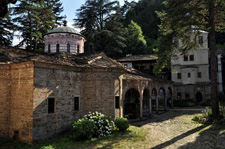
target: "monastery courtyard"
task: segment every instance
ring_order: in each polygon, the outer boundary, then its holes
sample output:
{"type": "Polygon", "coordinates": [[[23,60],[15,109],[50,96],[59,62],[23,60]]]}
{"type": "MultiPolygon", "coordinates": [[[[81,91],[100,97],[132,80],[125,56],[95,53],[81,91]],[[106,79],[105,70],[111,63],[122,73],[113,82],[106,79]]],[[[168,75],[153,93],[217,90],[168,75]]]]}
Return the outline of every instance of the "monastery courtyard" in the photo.
{"type": "Polygon", "coordinates": [[[74,142],[68,139],[68,134],[63,135],[59,137],[50,139],[46,141],[40,142],[40,144],[35,145],[31,147],[29,145],[17,142],[7,142],[6,139],[4,143],[0,141],[0,149],[21,148],[33,148],[54,149],[58,149],[65,148],[69,149],[76,148],[117,148],[150,148],[157,149],[164,148],[173,149],[177,148],[181,149],[186,148],[204,149],[213,148],[222,149],[225,145],[224,138],[225,140],[225,126],[219,125],[207,125],[197,124],[192,121],[191,120],[194,115],[201,113],[201,111],[189,110],[172,110],[159,114],[154,114],[153,118],[145,120],[141,122],[133,122],[128,132],[120,133],[122,132],[116,132],[109,136],[101,138],[86,141],[74,142]],[[1,146],[3,144],[5,146],[1,146]]]}

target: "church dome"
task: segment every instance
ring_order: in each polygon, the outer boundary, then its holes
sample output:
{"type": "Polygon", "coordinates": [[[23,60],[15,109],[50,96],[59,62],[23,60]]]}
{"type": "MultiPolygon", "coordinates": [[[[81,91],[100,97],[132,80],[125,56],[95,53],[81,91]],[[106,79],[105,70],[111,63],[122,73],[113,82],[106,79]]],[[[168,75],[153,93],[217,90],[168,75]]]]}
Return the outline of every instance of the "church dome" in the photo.
{"type": "Polygon", "coordinates": [[[74,34],[81,35],[78,31],[73,28],[65,26],[62,27],[58,27],[53,29],[46,34],[60,33],[69,33],[74,34]]]}

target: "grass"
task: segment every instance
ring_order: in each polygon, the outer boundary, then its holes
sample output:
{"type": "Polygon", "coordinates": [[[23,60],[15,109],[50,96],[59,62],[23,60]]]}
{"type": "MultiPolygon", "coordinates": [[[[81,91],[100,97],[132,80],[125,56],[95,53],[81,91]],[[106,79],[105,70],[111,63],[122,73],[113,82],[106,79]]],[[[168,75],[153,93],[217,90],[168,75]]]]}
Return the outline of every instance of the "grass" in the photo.
{"type": "Polygon", "coordinates": [[[90,140],[80,141],[74,141],[69,139],[69,135],[68,134],[47,140],[41,142],[32,146],[26,144],[18,141],[14,141],[5,139],[0,139],[0,148],[3,149],[41,149],[62,149],[66,148],[70,149],[77,148],[125,148],[129,146],[131,147],[135,145],[137,147],[139,143],[143,143],[145,140],[147,133],[143,130],[145,129],[133,126],[130,126],[127,132],[121,132],[117,130],[114,131],[114,133],[109,135],[109,136],[98,138],[94,138],[90,140]]]}

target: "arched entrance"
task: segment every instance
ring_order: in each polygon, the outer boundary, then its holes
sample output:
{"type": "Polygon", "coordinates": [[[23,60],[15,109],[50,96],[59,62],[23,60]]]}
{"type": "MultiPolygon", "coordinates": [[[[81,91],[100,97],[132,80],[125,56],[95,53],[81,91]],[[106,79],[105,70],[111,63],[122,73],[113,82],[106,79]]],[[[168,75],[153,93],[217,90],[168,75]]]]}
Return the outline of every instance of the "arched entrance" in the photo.
{"type": "Polygon", "coordinates": [[[172,108],[173,106],[173,105],[172,101],[173,103],[172,98],[172,89],[169,87],[167,90],[167,103],[168,107],[172,108]]]}
{"type": "Polygon", "coordinates": [[[132,88],[133,89],[129,89],[126,93],[125,95],[124,108],[124,117],[130,118],[133,119],[131,118],[136,118],[140,117],[140,99],[139,101],[140,96],[139,92],[136,89],[132,88]]]}
{"type": "Polygon", "coordinates": [[[166,96],[164,88],[160,88],[159,91],[159,108],[160,110],[164,110],[166,107],[166,105],[165,94],[166,96]]]}
{"type": "Polygon", "coordinates": [[[197,92],[196,94],[196,98],[197,102],[201,102],[202,100],[202,93],[201,92],[197,92]]]}
{"type": "Polygon", "coordinates": [[[149,116],[149,103],[150,95],[149,90],[145,89],[143,93],[143,116],[149,116]]]}
{"type": "Polygon", "coordinates": [[[157,111],[157,101],[156,103],[157,97],[157,91],[154,87],[154,89],[152,89],[151,100],[152,98],[152,109],[153,111],[157,111]]]}

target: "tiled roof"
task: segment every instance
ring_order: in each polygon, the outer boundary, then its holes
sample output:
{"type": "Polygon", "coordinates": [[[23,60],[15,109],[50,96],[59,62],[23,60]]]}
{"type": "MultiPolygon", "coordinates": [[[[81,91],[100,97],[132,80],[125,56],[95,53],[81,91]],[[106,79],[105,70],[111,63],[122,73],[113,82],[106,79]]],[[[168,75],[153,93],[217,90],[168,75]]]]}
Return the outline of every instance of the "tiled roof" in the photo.
{"type": "Polygon", "coordinates": [[[59,33],[69,33],[81,35],[78,31],[73,28],[65,26],[61,27],[58,27],[53,29],[46,34],[59,33]]]}
{"type": "Polygon", "coordinates": [[[159,57],[155,54],[153,55],[133,55],[118,59],[117,61],[121,62],[125,62],[140,61],[144,61],[157,60],[158,58],[159,57]]]}

